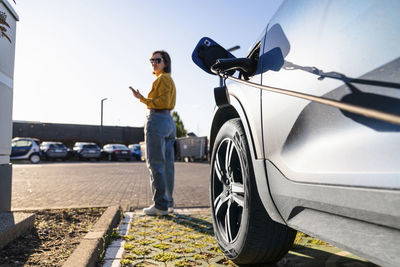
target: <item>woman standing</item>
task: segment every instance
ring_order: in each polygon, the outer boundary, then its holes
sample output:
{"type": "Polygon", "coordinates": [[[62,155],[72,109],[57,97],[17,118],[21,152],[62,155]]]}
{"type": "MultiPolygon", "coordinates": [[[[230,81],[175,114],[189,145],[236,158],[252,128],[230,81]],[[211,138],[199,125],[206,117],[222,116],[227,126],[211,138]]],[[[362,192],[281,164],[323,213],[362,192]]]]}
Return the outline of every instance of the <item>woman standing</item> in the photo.
{"type": "Polygon", "coordinates": [[[137,90],[130,87],[134,96],[147,106],[149,111],[145,125],[146,160],[150,173],[150,178],[152,189],[154,204],[147,208],[143,209],[143,212],[148,215],[166,215],[170,212],[173,212],[173,200],[174,176],[174,145],[176,134],[176,127],[170,113],[175,106],[176,96],[176,89],[173,81],[170,75],[171,71],[171,60],[169,54],[164,51],[160,50],[152,53],[150,60],[153,70],[153,74],[156,75],[156,79],[153,83],[151,90],[146,98],[137,90]]]}

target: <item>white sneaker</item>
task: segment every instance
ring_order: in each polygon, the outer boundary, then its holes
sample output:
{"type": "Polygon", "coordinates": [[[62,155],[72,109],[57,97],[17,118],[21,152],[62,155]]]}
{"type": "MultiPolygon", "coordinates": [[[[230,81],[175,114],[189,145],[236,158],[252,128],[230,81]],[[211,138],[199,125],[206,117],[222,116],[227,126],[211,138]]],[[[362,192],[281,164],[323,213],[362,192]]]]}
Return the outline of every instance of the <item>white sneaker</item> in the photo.
{"type": "Polygon", "coordinates": [[[144,214],[151,216],[159,216],[168,215],[168,210],[161,210],[157,208],[153,205],[151,206],[143,209],[144,214]]]}
{"type": "Polygon", "coordinates": [[[174,208],[173,207],[169,207],[168,209],[168,213],[174,213],[174,208]]]}

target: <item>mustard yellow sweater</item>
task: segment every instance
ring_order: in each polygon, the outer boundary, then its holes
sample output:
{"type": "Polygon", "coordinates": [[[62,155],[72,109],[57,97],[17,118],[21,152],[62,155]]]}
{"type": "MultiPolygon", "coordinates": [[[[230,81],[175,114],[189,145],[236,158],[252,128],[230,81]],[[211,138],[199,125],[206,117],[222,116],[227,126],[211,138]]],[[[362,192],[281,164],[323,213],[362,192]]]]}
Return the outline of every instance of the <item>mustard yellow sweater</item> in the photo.
{"type": "Polygon", "coordinates": [[[146,105],[148,109],[167,109],[171,110],[175,107],[176,99],[176,89],[173,81],[169,73],[162,72],[156,79],[153,83],[151,91],[149,93],[147,98],[144,97],[139,100],[146,105]]]}

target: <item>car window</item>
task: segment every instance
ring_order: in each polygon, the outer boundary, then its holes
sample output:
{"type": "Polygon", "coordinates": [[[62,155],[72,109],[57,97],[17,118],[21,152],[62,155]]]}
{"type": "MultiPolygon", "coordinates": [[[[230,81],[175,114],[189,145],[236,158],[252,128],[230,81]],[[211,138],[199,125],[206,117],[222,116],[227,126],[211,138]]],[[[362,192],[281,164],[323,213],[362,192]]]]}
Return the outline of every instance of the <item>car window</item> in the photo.
{"type": "Polygon", "coordinates": [[[19,140],[17,141],[12,143],[12,146],[17,147],[24,147],[31,146],[31,141],[27,140],[19,140]]]}
{"type": "Polygon", "coordinates": [[[83,148],[88,148],[93,149],[94,148],[95,149],[99,147],[96,145],[84,145],[83,148]]]}

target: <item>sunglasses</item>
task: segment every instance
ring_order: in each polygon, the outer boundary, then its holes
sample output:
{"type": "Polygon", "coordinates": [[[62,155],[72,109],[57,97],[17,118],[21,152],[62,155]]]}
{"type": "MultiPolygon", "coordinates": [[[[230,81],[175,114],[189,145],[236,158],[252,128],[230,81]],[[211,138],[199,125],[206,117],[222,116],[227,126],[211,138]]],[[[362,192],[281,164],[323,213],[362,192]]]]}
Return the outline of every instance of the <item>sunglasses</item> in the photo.
{"type": "Polygon", "coordinates": [[[150,59],[150,63],[151,63],[154,64],[152,63],[160,64],[162,60],[162,58],[153,58],[155,59],[150,59]]]}

